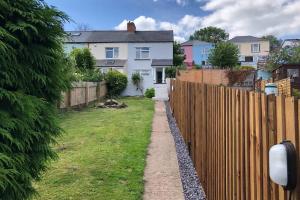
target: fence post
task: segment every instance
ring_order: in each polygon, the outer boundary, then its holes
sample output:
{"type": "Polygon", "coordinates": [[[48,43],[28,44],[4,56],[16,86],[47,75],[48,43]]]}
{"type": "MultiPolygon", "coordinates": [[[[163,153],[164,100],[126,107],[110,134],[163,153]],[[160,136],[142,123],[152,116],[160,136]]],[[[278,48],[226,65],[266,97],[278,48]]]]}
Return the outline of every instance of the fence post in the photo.
{"type": "Polygon", "coordinates": [[[85,89],[85,105],[88,106],[89,102],[89,84],[90,83],[86,82],[85,89]]]}
{"type": "Polygon", "coordinates": [[[97,82],[96,93],[97,102],[100,102],[101,88],[101,82],[97,82]]]}
{"type": "Polygon", "coordinates": [[[67,92],[67,97],[66,108],[71,108],[72,106],[71,104],[72,100],[71,102],[72,95],[71,91],[72,93],[72,88],[70,88],[67,92]]]}

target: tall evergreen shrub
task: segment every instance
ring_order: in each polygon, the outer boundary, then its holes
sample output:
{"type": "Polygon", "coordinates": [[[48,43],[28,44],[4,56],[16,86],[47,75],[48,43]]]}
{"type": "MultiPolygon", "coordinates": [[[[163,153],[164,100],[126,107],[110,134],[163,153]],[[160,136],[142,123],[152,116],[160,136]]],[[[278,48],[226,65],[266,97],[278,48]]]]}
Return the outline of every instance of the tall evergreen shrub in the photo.
{"type": "Polygon", "coordinates": [[[63,24],[67,18],[65,14],[39,0],[0,0],[0,199],[10,200],[27,199],[36,193],[32,185],[32,181],[40,178],[42,172],[46,169],[48,160],[56,157],[55,152],[50,148],[50,144],[55,142],[55,137],[59,135],[61,131],[56,120],[56,105],[61,95],[61,91],[68,87],[68,83],[66,75],[67,71],[63,55],[62,42],[62,38],[64,37],[63,24]]]}

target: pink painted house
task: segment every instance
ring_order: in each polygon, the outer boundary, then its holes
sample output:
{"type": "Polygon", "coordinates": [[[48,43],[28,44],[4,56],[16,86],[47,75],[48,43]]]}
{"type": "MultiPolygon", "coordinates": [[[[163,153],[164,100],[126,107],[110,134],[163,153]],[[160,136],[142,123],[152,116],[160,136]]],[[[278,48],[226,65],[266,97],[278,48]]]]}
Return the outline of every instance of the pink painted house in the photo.
{"type": "Polygon", "coordinates": [[[181,47],[183,51],[185,56],[185,60],[184,61],[185,65],[189,68],[192,68],[193,64],[193,43],[192,41],[188,41],[183,43],[182,42],[181,47]]]}

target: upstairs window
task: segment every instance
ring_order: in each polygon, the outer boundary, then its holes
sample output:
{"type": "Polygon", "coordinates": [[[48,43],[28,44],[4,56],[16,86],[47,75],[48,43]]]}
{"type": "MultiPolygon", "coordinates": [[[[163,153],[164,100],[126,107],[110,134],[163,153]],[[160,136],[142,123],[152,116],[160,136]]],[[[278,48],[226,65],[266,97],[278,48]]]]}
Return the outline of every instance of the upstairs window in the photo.
{"type": "Polygon", "coordinates": [[[148,47],[137,47],[136,50],[136,59],[149,59],[150,57],[150,48],[148,47]]]}
{"type": "Polygon", "coordinates": [[[210,53],[210,49],[208,48],[203,48],[202,50],[202,54],[206,55],[210,53]]]}
{"type": "Polygon", "coordinates": [[[260,44],[251,44],[251,52],[254,53],[259,53],[260,51],[260,44]]]}
{"type": "Polygon", "coordinates": [[[111,48],[112,47],[108,48],[105,48],[106,56],[107,60],[108,59],[118,58],[119,54],[119,48],[115,47],[111,48]]]}

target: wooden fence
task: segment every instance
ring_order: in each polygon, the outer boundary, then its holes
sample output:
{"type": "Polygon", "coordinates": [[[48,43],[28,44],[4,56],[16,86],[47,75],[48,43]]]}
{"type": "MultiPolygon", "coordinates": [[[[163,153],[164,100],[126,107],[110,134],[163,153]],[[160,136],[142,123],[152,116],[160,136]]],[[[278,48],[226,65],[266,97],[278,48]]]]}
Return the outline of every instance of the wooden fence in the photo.
{"type": "MultiPolygon", "coordinates": [[[[277,86],[278,90],[278,94],[281,95],[289,97],[292,96],[292,82],[290,78],[285,78],[287,79],[284,79],[274,82],[277,86]]],[[[262,79],[261,84],[260,88],[262,92],[263,91],[265,90],[265,86],[267,83],[271,83],[274,81],[272,80],[263,80],[262,79]]]]}
{"type": "Polygon", "coordinates": [[[62,109],[64,109],[72,107],[78,107],[87,106],[90,102],[95,102],[104,98],[106,94],[106,86],[104,81],[99,83],[93,82],[83,82],[73,83],[73,86],[71,90],[65,93],[63,93],[63,98],[59,106],[62,109]]]}
{"type": "Polygon", "coordinates": [[[293,193],[293,200],[300,200],[300,181],[299,179],[300,171],[299,154],[300,156],[299,144],[300,102],[291,97],[273,96],[266,96],[265,94],[245,91],[220,86],[216,86],[177,80],[171,80],[170,102],[171,108],[176,121],[185,141],[189,148],[190,154],[201,182],[205,190],[208,200],[231,200],[235,199],[242,200],[283,200],[287,199],[287,192],[272,182],[269,178],[269,173],[268,152],[271,145],[279,143],[283,140],[289,140],[293,142],[298,152],[298,187],[293,193]]]}

